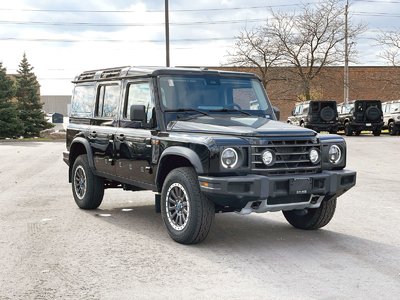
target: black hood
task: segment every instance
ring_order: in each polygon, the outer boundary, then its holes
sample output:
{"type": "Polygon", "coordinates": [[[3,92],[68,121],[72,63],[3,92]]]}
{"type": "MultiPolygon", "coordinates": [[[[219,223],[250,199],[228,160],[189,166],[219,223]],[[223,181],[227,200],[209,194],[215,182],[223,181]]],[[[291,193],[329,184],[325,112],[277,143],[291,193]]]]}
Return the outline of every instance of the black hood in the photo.
{"type": "Polygon", "coordinates": [[[203,133],[235,135],[242,136],[315,136],[317,133],[309,129],[304,128],[256,116],[225,115],[199,116],[193,116],[189,119],[183,120],[171,121],[168,125],[167,130],[175,132],[203,133]]]}

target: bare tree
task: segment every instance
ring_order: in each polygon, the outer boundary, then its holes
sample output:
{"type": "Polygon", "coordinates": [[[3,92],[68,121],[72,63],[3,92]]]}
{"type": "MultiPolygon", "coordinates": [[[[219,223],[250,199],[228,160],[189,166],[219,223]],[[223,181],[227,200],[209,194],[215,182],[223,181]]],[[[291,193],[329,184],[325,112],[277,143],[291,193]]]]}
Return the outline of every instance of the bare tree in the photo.
{"type": "Polygon", "coordinates": [[[267,31],[268,25],[249,30],[245,27],[236,38],[235,46],[233,51],[228,53],[228,64],[243,67],[256,67],[266,88],[269,82],[282,79],[282,77],[271,75],[269,71],[271,67],[279,65],[281,62],[283,55],[283,48],[276,38],[267,31]]]}
{"type": "MultiPolygon", "coordinates": [[[[298,11],[289,12],[271,10],[272,16],[266,24],[261,27],[251,30],[244,29],[237,38],[233,53],[229,53],[229,63],[236,65],[256,67],[261,75],[265,86],[272,80],[282,79],[282,73],[278,76],[271,75],[271,67],[277,66],[286,67],[285,70],[291,72],[286,80],[297,80],[301,84],[301,98],[311,99],[313,90],[311,84],[315,77],[319,75],[322,69],[329,65],[337,65],[343,63],[344,57],[345,21],[343,0],[322,0],[317,3],[302,5],[298,11]]],[[[350,45],[354,46],[355,37],[364,30],[364,25],[353,26],[349,21],[348,34],[350,45]]],[[[355,53],[356,48],[352,47],[350,55],[355,53]]]]}
{"type": "Polygon", "coordinates": [[[379,56],[381,57],[392,66],[400,66],[400,29],[395,29],[397,30],[387,32],[381,31],[378,35],[376,39],[379,45],[381,46],[382,50],[379,56]]]}
{"type": "MultiPolygon", "coordinates": [[[[299,13],[293,12],[289,13],[280,11],[272,11],[273,20],[268,30],[271,35],[278,39],[285,50],[285,63],[290,66],[294,67],[293,71],[297,76],[301,83],[303,94],[306,99],[311,99],[311,85],[313,80],[321,71],[325,66],[341,64],[344,60],[344,49],[343,44],[345,37],[345,26],[344,7],[341,0],[327,0],[313,5],[309,4],[304,5],[299,13]]],[[[349,24],[348,29],[348,35],[350,40],[354,40],[356,36],[364,30],[364,26],[360,24],[356,26],[349,24]]]]}

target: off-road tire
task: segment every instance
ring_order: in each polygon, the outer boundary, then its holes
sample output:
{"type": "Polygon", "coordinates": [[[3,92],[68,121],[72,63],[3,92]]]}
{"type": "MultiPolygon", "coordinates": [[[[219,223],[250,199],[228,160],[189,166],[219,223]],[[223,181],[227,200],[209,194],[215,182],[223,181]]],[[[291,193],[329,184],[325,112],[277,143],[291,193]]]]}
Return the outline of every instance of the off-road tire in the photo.
{"type": "Polygon", "coordinates": [[[182,167],[173,170],[169,173],[164,182],[161,195],[161,212],[164,223],[171,238],[178,243],[187,244],[194,244],[203,241],[207,236],[211,227],[215,212],[214,204],[201,192],[197,175],[194,169],[190,167],[182,167]],[[186,199],[186,211],[190,211],[186,216],[186,223],[181,224],[173,220],[173,213],[171,213],[171,202],[178,191],[182,196],[178,199],[186,199]],[[171,190],[176,189],[173,194],[171,190]],[[190,210],[187,210],[188,205],[190,210]],[[173,228],[176,227],[183,227],[181,228],[173,228]]]}
{"type": "Polygon", "coordinates": [[[294,227],[299,229],[308,230],[314,230],[323,227],[328,224],[331,220],[335,212],[336,204],[336,198],[331,199],[322,201],[319,208],[313,208],[305,210],[299,210],[283,211],[283,214],[287,221],[294,227]]]}
{"type": "Polygon", "coordinates": [[[396,129],[395,124],[394,122],[390,122],[388,125],[388,128],[389,134],[393,136],[397,134],[398,130],[396,129]]]}
{"type": "Polygon", "coordinates": [[[331,107],[327,106],[323,108],[322,108],[320,112],[320,117],[323,121],[327,122],[332,121],[335,117],[335,111],[331,107]]]}
{"type": "Polygon", "coordinates": [[[75,201],[79,208],[87,210],[95,209],[100,206],[103,199],[104,193],[104,182],[103,178],[94,175],[89,165],[88,159],[86,154],[77,157],[73,165],[72,172],[72,191],[75,201]]]}
{"type": "Polygon", "coordinates": [[[380,129],[378,130],[374,130],[373,133],[374,136],[380,136],[381,134],[381,130],[380,129]]]}
{"type": "Polygon", "coordinates": [[[353,133],[353,131],[350,124],[349,123],[345,123],[344,130],[346,136],[351,136],[353,133]]]}

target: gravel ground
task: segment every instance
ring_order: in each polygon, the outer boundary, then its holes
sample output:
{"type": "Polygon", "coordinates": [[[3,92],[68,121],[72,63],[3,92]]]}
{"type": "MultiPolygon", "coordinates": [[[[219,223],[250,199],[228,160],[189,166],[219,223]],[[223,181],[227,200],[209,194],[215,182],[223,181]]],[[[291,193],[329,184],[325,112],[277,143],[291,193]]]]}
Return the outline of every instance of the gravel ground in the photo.
{"type": "Polygon", "coordinates": [[[63,143],[0,143],[0,275],[0,299],[216,299],[399,299],[400,289],[400,137],[380,136],[348,137],[348,168],[358,171],[358,182],[355,188],[339,198],[335,217],[324,229],[315,231],[299,231],[288,225],[281,213],[253,214],[244,217],[233,213],[217,215],[208,238],[202,244],[189,246],[180,245],[170,239],[158,214],[154,212],[153,194],[149,192],[128,192],[107,189],[101,209],[89,212],[77,209],[67,179],[67,167],[62,160],[63,143]]]}

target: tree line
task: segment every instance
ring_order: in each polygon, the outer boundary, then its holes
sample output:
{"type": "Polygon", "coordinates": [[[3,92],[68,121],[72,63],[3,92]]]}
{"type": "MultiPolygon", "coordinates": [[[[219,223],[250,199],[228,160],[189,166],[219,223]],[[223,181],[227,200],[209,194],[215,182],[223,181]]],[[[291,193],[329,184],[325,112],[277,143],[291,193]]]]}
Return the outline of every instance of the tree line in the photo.
{"type": "Polygon", "coordinates": [[[50,128],[54,126],[45,120],[45,115],[42,109],[43,105],[40,101],[40,86],[34,73],[33,68],[28,61],[25,52],[20,63],[14,80],[7,76],[6,69],[0,61],[0,139],[9,138],[16,138],[21,136],[26,137],[37,137],[42,130],[50,128]]]}
{"type": "Polygon", "coordinates": [[[355,45],[357,36],[365,31],[366,26],[362,24],[354,24],[350,17],[346,19],[346,11],[342,0],[327,0],[316,3],[305,3],[296,11],[289,12],[271,9],[270,13],[271,17],[261,26],[249,29],[245,27],[238,35],[233,49],[227,53],[228,65],[256,68],[266,88],[273,81],[290,80],[290,85],[300,87],[300,92],[297,96],[301,99],[313,99],[313,80],[320,74],[324,67],[344,64],[345,50],[344,44],[346,37],[349,43],[348,52],[350,60],[355,57],[356,52],[355,45]],[[272,67],[287,67],[285,72],[272,72],[272,67]]]}

